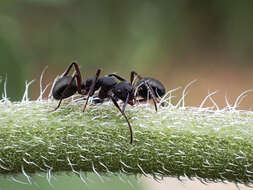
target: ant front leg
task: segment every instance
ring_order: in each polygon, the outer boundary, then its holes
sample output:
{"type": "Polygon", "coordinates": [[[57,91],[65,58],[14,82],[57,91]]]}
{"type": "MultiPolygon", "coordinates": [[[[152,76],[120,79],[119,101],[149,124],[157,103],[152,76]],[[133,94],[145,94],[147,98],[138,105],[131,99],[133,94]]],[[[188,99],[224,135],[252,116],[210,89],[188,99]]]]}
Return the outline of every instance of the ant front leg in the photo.
{"type": "Polygon", "coordinates": [[[86,98],[86,102],[83,109],[83,113],[85,110],[90,96],[94,94],[94,89],[100,74],[101,70],[102,69],[98,69],[95,76],[95,80],[93,80],[91,87],[89,90],[87,100],[86,98]]]}
{"type": "Polygon", "coordinates": [[[126,120],[128,124],[130,132],[130,144],[134,143],[133,142],[133,130],[131,125],[128,119],[123,110],[121,110],[120,106],[118,104],[116,99],[114,98],[116,97],[110,96],[110,98],[113,102],[114,104],[124,117],[126,120]]]}
{"type": "MultiPolygon", "coordinates": [[[[155,109],[157,112],[157,104],[156,106],[157,101],[155,95],[155,94],[152,88],[146,80],[144,80],[144,84],[146,87],[148,91],[149,92],[150,92],[153,103],[154,103],[155,109]]],[[[137,73],[138,72],[132,71],[131,74],[130,78],[131,84],[132,86],[134,83],[135,79],[135,75],[137,76],[139,80],[143,79],[144,78],[137,73]]]]}
{"type": "Polygon", "coordinates": [[[136,79],[135,76],[136,75],[140,81],[143,77],[140,76],[137,72],[133,71],[132,71],[130,75],[130,84],[133,85],[134,85],[135,79],[136,79]]]}

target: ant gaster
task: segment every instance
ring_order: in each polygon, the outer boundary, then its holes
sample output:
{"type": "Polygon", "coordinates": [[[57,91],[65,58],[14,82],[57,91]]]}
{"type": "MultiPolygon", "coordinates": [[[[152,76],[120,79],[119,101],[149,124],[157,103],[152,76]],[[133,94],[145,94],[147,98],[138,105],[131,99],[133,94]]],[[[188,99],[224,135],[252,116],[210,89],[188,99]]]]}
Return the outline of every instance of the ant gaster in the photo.
{"type": "MultiPolygon", "coordinates": [[[[77,92],[82,95],[88,95],[87,102],[88,100],[88,98],[93,94],[91,93],[95,87],[95,84],[91,83],[93,84],[90,85],[88,80],[88,85],[86,85],[83,83],[82,78],[78,64],[76,62],[72,62],[67,69],[63,74],[56,82],[53,87],[52,94],[55,100],[60,100],[57,107],[56,107],[54,111],[58,109],[60,107],[62,100],[69,97],[73,95],[77,92]],[[70,71],[73,66],[74,66],[76,72],[74,76],[68,76],[68,75],[70,71]],[[87,91],[87,87],[89,86],[90,91],[87,91]],[[75,80],[76,78],[76,82],[75,80]]],[[[98,77],[101,71],[102,70],[98,69],[95,77],[94,80],[97,80],[98,77]]],[[[84,111],[87,103],[86,101],[83,111],[84,111]]]]}
{"type": "MultiPolygon", "coordinates": [[[[127,80],[116,74],[110,74],[107,76],[99,77],[101,69],[97,70],[95,77],[87,79],[85,83],[83,83],[82,78],[79,67],[77,63],[73,62],[67,69],[62,76],[56,82],[53,88],[52,94],[55,99],[60,101],[54,111],[58,109],[63,99],[67,98],[73,95],[77,92],[82,95],[88,95],[85,103],[83,109],[83,113],[85,110],[90,96],[92,96],[95,92],[95,91],[99,90],[98,97],[101,99],[110,98],[114,104],[124,117],[128,124],[130,132],[130,143],[133,144],[133,132],[132,127],[128,119],[125,114],[125,109],[127,104],[133,105],[136,103],[135,88],[134,84],[135,78],[135,74],[141,81],[142,77],[135,72],[131,72],[130,79],[130,84],[127,80]],[[68,76],[70,69],[74,66],[76,72],[74,76],[68,76]],[[118,98],[124,102],[122,109],[120,107],[117,102],[118,98]],[[121,81],[118,84],[113,77],[114,77],[121,81]]],[[[146,88],[150,91],[151,97],[155,105],[155,109],[157,110],[156,102],[154,92],[147,82],[144,79],[144,84],[146,88]]]]}

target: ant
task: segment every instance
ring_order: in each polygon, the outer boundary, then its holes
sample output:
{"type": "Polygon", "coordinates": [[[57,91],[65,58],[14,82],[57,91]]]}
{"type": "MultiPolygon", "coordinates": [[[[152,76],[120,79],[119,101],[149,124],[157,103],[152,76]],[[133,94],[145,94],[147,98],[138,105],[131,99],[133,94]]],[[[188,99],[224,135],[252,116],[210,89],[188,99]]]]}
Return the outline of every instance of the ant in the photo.
{"type": "MultiPolygon", "coordinates": [[[[133,142],[133,132],[132,127],[125,113],[125,109],[127,104],[134,105],[136,102],[135,88],[134,84],[135,78],[135,74],[141,81],[142,77],[135,72],[131,72],[130,79],[130,83],[122,77],[116,74],[110,74],[107,76],[99,77],[101,69],[97,70],[95,77],[86,79],[85,84],[82,80],[82,78],[78,64],[76,62],[72,62],[62,76],[56,82],[53,88],[52,93],[53,97],[57,100],[60,100],[57,106],[54,111],[58,109],[63,99],[67,98],[73,95],[77,92],[82,95],[88,95],[85,103],[83,108],[83,112],[85,111],[89,98],[89,97],[94,95],[95,91],[99,90],[98,97],[103,100],[103,99],[107,98],[111,99],[113,103],[125,118],[128,124],[130,132],[130,144],[134,143],[133,142]],[[76,72],[74,76],[68,76],[69,72],[74,65],[74,67],[76,72]],[[117,102],[118,99],[122,100],[124,103],[121,109],[117,102]],[[120,82],[117,83],[113,77],[117,78],[120,82]]],[[[143,83],[148,90],[150,91],[151,97],[155,105],[155,109],[157,110],[155,95],[153,90],[145,79],[143,83]]]]}

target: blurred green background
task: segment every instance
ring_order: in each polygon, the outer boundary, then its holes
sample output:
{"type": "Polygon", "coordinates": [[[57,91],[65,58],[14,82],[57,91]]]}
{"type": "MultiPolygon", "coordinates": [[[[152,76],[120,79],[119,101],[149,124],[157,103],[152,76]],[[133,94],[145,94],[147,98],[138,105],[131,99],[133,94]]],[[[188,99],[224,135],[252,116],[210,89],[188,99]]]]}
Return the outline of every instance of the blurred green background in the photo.
{"type": "MultiPolygon", "coordinates": [[[[126,77],[134,70],[145,76],[152,76],[161,80],[170,89],[186,85],[190,80],[198,79],[197,83],[193,86],[187,99],[188,105],[198,105],[208,92],[217,90],[220,92],[214,98],[220,106],[226,105],[224,98],[226,94],[232,103],[239,94],[245,90],[252,88],[252,79],[253,21],[253,1],[249,0],[240,1],[220,0],[211,0],[203,1],[199,0],[163,1],[142,0],[138,1],[98,0],[3,0],[0,4],[0,51],[1,63],[0,75],[3,79],[8,76],[7,93],[11,100],[20,100],[24,90],[24,81],[36,79],[36,83],[32,85],[31,96],[34,100],[39,94],[39,76],[46,65],[50,66],[45,76],[45,84],[52,80],[57,74],[62,73],[72,60],[77,60],[82,67],[84,78],[94,75],[97,68],[101,67],[104,73],[117,72],[126,77]]],[[[241,108],[246,109],[251,109],[253,95],[243,102],[241,108]]]]}
{"type": "MultiPolygon", "coordinates": [[[[244,91],[253,88],[252,66],[253,50],[253,0],[240,1],[226,0],[183,0],[179,1],[145,0],[134,1],[100,0],[2,0],[0,4],[0,72],[0,95],[3,95],[3,82],[7,76],[7,87],[8,97],[13,101],[21,100],[25,86],[25,81],[36,80],[30,90],[31,100],[39,96],[39,78],[43,69],[48,65],[48,69],[44,77],[44,85],[52,81],[58,74],[62,73],[71,61],[76,60],[80,65],[84,78],[94,75],[97,68],[103,68],[103,74],[117,72],[126,77],[133,69],[144,76],[152,76],[162,81],[168,90],[185,85],[195,79],[199,80],[192,86],[185,104],[195,106],[199,105],[208,92],[219,91],[213,98],[221,108],[225,103],[225,96],[227,96],[230,103],[234,102],[237,96],[244,91]]],[[[249,94],[239,108],[252,110],[253,96],[249,94]]],[[[180,91],[176,95],[175,102],[179,99],[180,91]]],[[[212,104],[207,102],[207,106],[212,104]]]]}

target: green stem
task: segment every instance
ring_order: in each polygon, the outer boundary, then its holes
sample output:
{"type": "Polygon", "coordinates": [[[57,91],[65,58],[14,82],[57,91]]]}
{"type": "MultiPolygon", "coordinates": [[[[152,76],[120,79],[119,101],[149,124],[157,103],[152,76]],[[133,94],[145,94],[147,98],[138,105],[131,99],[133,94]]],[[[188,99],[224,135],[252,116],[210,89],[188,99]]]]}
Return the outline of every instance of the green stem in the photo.
{"type": "Polygon", "coordinates": [[[129,131],[126,121],[112,104],[94,105],[88,106],[85,113],[81,112],[82,103],[74,103],[61,107],[57,112],[49,113],[56,106],[56,102],[42,101],[36,102],[32,101],[20,103],[0,103],[0,174],[17,174],[21,173],[28,175],[37,172],[53,172],[72,171],[76,173],[83,172],[93,172],[97,174],[106,173],[149,174],[155,177],[163,177],[170,176],[177,177],[186,176],[190,178],[194,177],[206,181],[227,181],[252,185],[253,179],[253,112],[219,111],[204,111],[197,108],[182,108],[160,107],[157,113],[147,105],[139,105],[127,108],[126,112],[134,129],[134,144],[129,143],[129,131]]]}

